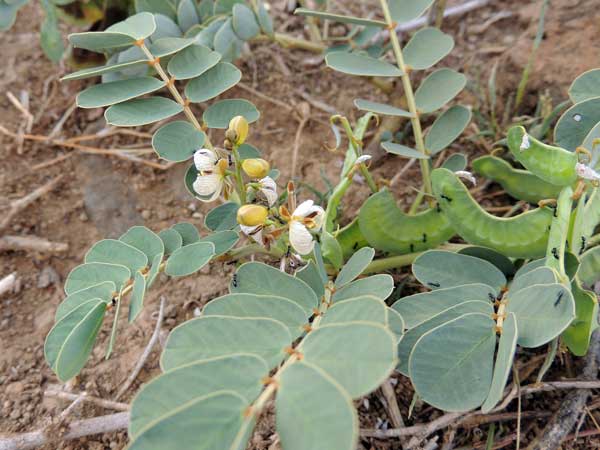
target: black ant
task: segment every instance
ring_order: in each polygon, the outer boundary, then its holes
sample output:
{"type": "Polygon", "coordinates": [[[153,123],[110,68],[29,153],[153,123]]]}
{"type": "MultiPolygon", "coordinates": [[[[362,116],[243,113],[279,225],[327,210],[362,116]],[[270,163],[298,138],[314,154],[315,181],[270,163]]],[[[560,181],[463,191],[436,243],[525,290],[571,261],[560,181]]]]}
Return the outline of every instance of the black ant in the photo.
{"type": "Polygon", "coordinates": [[[452,202],[452,199],[451,198],[447,196],[442,194],[440,197],[445,200],[449,202],[452,202]]]}
{"type": "Polygon", "coordinates": [[[554,259],[559,259],[558,251],[556,247],[552,248],[552,255],[556,258],[554,259]]]}
{"type": "Polygon", "coordinates": [[[436,282],[428,282],[427,284],[431,287],[439,288],[440,286],[440,284],[436,282]]]}
{"type": "Polygon", "coordinates": [[[554,304],[554,307],[557,307],[561,301],[563,297],[564,292],[561,291],[558,295],[558,296],[554,304]]]}
{"type": "Polygon", "coordinates": [[[581,236],[581,244],[579,252],[580,256],[581,255],[585,249],[586,243],[586,238],[585,236],[581,236]]]}
{"type": "Polygon", "coordinates": [[[239,287],[238,286],[238,278],[237,273],[233,275],[232,282],[232,286],[235,288],[239,287]]]}
{"type": "Polygon", "coordinates": [[[426,243],[427,241],[427,234],[425,233],[423,233],[423,243],[426,243]]]}

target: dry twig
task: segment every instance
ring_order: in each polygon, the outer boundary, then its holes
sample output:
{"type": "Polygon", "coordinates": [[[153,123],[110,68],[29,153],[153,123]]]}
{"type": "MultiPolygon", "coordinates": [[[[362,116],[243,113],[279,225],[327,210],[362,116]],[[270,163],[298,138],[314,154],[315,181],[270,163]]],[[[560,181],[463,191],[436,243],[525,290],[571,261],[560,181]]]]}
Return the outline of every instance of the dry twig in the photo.
{"type": "Polygon", "coordinates": [[[154,331],[145,349],[137,363],[134,369],[131,373],[114,398],[116,402],[129,388],[139,374],[147,360],[154,346],[158,340],[163,319],[166,300],[164,296],[161,295],[158,316],[154,331]]]}
{"type": "MultiPolygon", "coordinates": [[[[93,404],[100,407],[117,411],[129,411],[129,405],[125,403],[117,402],[103,399],[86,395],[82,397],[82,401],[93,404]]],[[[67,400],[75,400],[81,396],[80,394],[76,394],[60,391],[48,390],[44,392],[44,396],[67,400]]]]}
{"type": "Polygon", "coordinates": [[[35,236],[29,235],[27,236],[6,236],[0,237],[0,252],[5,251],[35,251],[45,253],[63,253],[67,251],[69,247],[68,243],[54,242],[35,236]]]}

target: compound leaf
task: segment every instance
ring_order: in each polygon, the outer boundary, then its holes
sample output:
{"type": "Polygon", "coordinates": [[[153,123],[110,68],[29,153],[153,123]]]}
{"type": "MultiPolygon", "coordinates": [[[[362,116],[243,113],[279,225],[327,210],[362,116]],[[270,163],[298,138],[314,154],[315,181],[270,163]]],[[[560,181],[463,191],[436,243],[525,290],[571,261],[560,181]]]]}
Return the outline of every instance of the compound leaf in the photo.
{"type": "Polygon", "coordinates": [[[431,405],[446,411],[466,411],[480,406],[488,396],[492,379],[494,351],[496,342],[495,335],[495,322],[487,315],[476,313],[469,313],[452,320],[429,331],[418,340],[410,356],[409,371],[412,382],[419,397],[431,405]]]}
{"type": "Polygon", "coordinates": [[[124,266],[128,268],[132,274],[142,269],[148,265],[148,259],[146,255],[136,248],[119,240],[111,239],[105,239],[94,244],[90,250],[86,253],[84,260],[87,264],[94,262],[116,264],[124,266]]]}
{"type": "Polygon", "coordinates": [[[203,120],[208,128],[213,128],[226,129],[228,126],[232,118],[236,116],[243,116],[249,123],[253,123],[259,119],[260,114],[256,107],[249,101],[242,99],[226,99],[214,103],[205,110],[203,114],[203,120]]]}
{"type": "Polygon", "coordinates": [[[572,83],[569,89],[569,97],[573,103],[579,103],[596,97],[600,97],[600,69],[594,69],[585,72],[578,76],[572,83]]]}
{"type": "Polygon", "coordinates": [[[364,76],[398,77],[402,75],[402,71],[395,66],[387,62],[365,55],[357,53],[352,53],[340,51],[328,53],[325,59],[327,65],[334,70],[351,75],[364,76]]]}
{"type": "Polygon", "coordinates": [[[240,353],[249,353],[263,358],[271,368],[276,365],[285,357],[284,349],[292,344],[292,337],[287,327],[282,323],[272,319],[264,318],[244,318],[221,316],[201,316],[176,327],[168,337],[161,359],[161,366],[164,372],[193,362],[240,353]]]}
{"type": "Polygon", "coordinates": [[[372,261],[375,253],[374,249],[369,247],[365,247],[355,252],[352,256],[342,268],[335,280],[335,287],[340,288],[348,284],[360,275],[372,261]]]}
{"type": "Polygon", "coordinates": [[[205,217],[205,226],[213,232],[235,229],[238,225],[236,217],[239,206],[236,202],[226,202],[212,209],[205,217]]]}
{"type": "Polygon", "coordinates": [[[180,248],[174,252],[167,261],[165,269],[165,273],[170,276],[175,277],[187,276],[199,270],[211,260],[215,254],[215,245],[210,242],[196,242],[180,248]]]}
{"type": "Polygon", "coordinates": [[[134,281],[130,301],[128,319],[130,323],[134,321],[141,311],[143,307],[143,305],[146,289],[146,277],[139,272],[135,272],[134,281]]]}
{"type": "Polygon", "coordinates": [[[309,333],[302,343],[299,349],[303,355],[303,361],[320,368],[334,379],[354,398],[365,395],[378,387],[390,374],[396,365],[396,336],[383,325],[369,322],[346,322],[320,326],[309,333]]]}
{"type": "Polygon", "coordinates": [[[425,137],[425,146],[433,156],[451,144],[460,136],[471,120],[472,115],[470,109],[460,105],[455,105],[448,109],[437,118],[425,137]]]}
{"type": "Polygon", "coordinates": [[[111,105],[129,100],[145,94],[153,92],[165,86],[165,82],[152,77],[141,77],[109,82],[92,86],[79,93],[76,99],[77,105],[81,108],[97,108],[111,105]]]}
{"type": "Polygon", "coordinates": [[[389,6],[391,15],[394,21],[401,23],[408,22],[419,17],[430,7],[434,0],[389,0],[389,6]]]}
{"type": "Polygon", "coordinates": [[[310,313],[318,306],[318,298],[310,287],[300,279],[296,278],[265,264],[257,262],[250,262],[242,265],[237,271],[233,281],[230,286],[230,293],[247,293],[252,294],[282,296],[297,303],[305,312],[310,313]]]}
{"type": "Polygon", "coordinates": [[[455,97],[466,86],[466,77],[462,74],[448,68],[444,68],[434,72],[425,78],[415,93],[415,98],[418,110],[422,113],[430,113],[439,109],[455,97]]]}
{"type": "Polygon", "coordinates": [[[161,158],[171,161],[184,161],[193,157],[195,151],[201,149],[205,141],[206,137],[205,133],[197,129],[187,121],[175,121],[164,125],[156,131],[152,139],[152,145],[154,149],[161,158]]]}
{"type": "Polygon", "coordinates": [[[257,19],[253,11],[249,7],[242,3],[234,4],[232,11],[233,15],[232,20],[232,26],[235,33],[242,40],[246,41],[251,39],[260,33],[260,27],[257,21],[257,19]]]}
{"type": "Polygon", "coordinates": [[[365,295],[374,296],[382,300],[387,299],[394,289],[394,282],[392,276],[385,274],[379,274],[353,281],[335,292],[332,297],[332,302],[337,302],[348,299],[365,295]]]}
{"type": "Polygon", "coordinates": [[[172,229],[166,229],[161,231],[158,235],[161,239],[163,243],[165,250],[165,254],[169,255],[178,249],[182,247],[183,243],[182,237],[176,230],[172,229]]]}
{"type": "Polygon", "coordinates": [[[134,247],[144,253],[147,257],[148,261],[152,261],[156,255],[164,253],[164,246],[160,237],[149,229],[143,226],[134,226],[121,236],[119,240],[134,247]]]}
{"type": "Polygon", "coordinates": [[[75,291],[68,295],[58,307],[55,314],[55,321],[58,322],[68,314],[83,303],[95,299],[100,299],[108,303],[112,298],[116,291],[115,283],[111,281],[105,281],[77,291],[75,291]]]}
{"type": "Polygon", "coordinates": [[[352,450],[356,448],[358,437],[358,418],[351,398],[335,379],[314,365],[301,361],[291,365],[281,374],[280,383],[275,403],[276,413],[276,429],[281,441],[282,447],[288,450],[352,450]],[[299,427],[300,422],[303,426],[299,427]]]}
{"type": "Polygon", "coordinates": [[[104,263],[85,263],[74,268],[67,277],[64,287],[65,293],[69,295],[75,292],[106,281],[112,281],[115,285],[116,291],[120,291],[123,286],[131,277],[131,271],[126,267],[121,265],[104,263]]]}
{"type": "Polygon", "coordinates": [[[182,239],[182,245],[184,246],[200,241],[200,235],[197,228],[193,224],[186,222],[182,222],[172,226],[171,228],[176,231],[181,235],[182,239]]]}
{"type": "Polygon", "coordinates": [[[169,62],[167,67],[170,74],[176,79],[181,80],[194,78],[200,76],[219,63],[221,55],[205,46],[196,44],[188,47],[175,55],[169,62]]]}
{"type": "Polygon", "coordinates": [[[449,35],[434,27],[428,27],[418,30],[406,45],[403,51],[406,64],[411,68],[417,70],[424,70],[433,66],[451,52],[454,46],[454,39],[449,35]]]}
{"type": "Polygon", "coordinates": [[[564,112],[556,124],[554,131],[554,140],[557,146],[561,147],[570,151],[575,151],[576,148],[582,144],[587,136],[596,124],[600,122],[600,97],[595,97],[581,102],[574,105],[564,112]]]}
{"type": "Polygon", "coordinates": [[[374,102],[368,100],[360,99],[355,99],[354,102],[355,106],[360,110],[372,112],[377,114],[402,117],[411,118],[412,114],[408,111],[390,105],[374,102]]]}
{"type": "Polygon", "coordinates": [[[384,302],[376,297],[368,296],[362,296],[337,302],[326,311],[319,326],[331,324],[353,322],[360,321],[377,323],[386,326],[388,325],[388,308],[384,302]]]}
{"type": "Polygon", "coordinates": [[[130,127],[144,125],[152,123],[169,118],[183,111],[183,107],[175,101],[162,97],[150,97],[146,98],[138,98],[114,105],[110,106],[105,112],[105,118],[108,124],[124,127],[130,127]]]}

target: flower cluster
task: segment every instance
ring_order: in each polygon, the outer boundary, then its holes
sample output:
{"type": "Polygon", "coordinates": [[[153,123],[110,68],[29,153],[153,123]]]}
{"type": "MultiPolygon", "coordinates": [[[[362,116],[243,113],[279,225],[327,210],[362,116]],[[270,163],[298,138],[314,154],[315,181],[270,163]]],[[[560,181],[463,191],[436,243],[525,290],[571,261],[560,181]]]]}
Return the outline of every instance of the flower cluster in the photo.
{"type": "Polygon", "coordinates": [[[277,208],[279,197],[275,179],[269,175],[271,168],[269,162],[260,158],[241,159],[238,152],[238,147],[245,142],[249,132],[248,123],[244,117],[238,116],[231,120],[225,135],[224,149],[201,148],[194,153],[194,162],[198,175],[192,186],[201,201],[211,202],[223,195],[225,200],[233,200],[240,204],[237,215],[237,220],[243,233],[258,244],[268,247],[277,239],[286,236],[291,247],[300,255],[307,255],[313,251],[315,235],[322,228],[324,209],[314,204],[312,200],[303,201],[297,208],[293,185],[289,183],[287,204],[277,208]]]}

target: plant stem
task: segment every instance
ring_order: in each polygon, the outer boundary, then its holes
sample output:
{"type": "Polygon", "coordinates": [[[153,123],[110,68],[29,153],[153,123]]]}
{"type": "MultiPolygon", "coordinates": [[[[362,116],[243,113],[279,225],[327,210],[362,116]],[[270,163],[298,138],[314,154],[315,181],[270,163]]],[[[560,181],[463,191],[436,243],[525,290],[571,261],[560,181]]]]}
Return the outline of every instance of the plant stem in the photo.
{"type": "Polygon", "coordinates": [[[238,149],[235,144],[232,149],[232,154],[234,159],[235,171],[235,176],[237,187],[238,192],[240,200],[240,204],[243,205],[246,203],[246,195],[245,186],[243,180],[241,165],[238,149]]]}
{"type": "MultiPolygon", "coordinates": [[[[388,257],[374,260],[367,266],[363,272],[363,274],[376,273],[392,269],[408,266],[419,256],[424,252],[417,252],[408,254],[388,257]]],[[[456,252],[468,246],[467,244],[444,243],[437,248],[450,251],[454,251],[456,252]]]]}
{"type": "MultiPolygon", "coordinates": [[[[183,98],[175,86],[175,80],[170,78],[160,64],[152,54],[145,44],[142,41],[139,45],[139,47],[146,56],[149,62],[163,81],[165,82],[174,99],[183,107],[183,112],[195,128],[204,133],[204,130],[193,113],[188,103],[183,98]]],[[[212,149],[213,147],[207,134],[206,136],[204,146],[207,148],[212,149]]]]}
{"type": "Polygon", "coordinates": [[[265,41],[271,41],[275,42],[283,47],[288,48],[301,49],[316,53],[321,53],[325,51],[327,47],[321,43],[313,42],[300,38],[293,37],[283,33],[275,33],[271,36],[265,35],[260,35],[252,40],[256,42],[265,41]]]}
{"type": "MultiPolygon", "coordinates": [[[[410,68],[406,66],[398,38],[395,28],[395,24],[392,19],[387,0],[379,0],[383,11],[384,17],[390,31],[389,35],[397,65],[402,73],[401,77],[408,108],[411,115],[411,121],[417,150],[423,154],[428,155],[424,142],[422,129],[409,74],[410,68]]],[[[423,182],[423,189],[425,194],[432,194],[429,159],[421,159],[420,163],[423,182]]],[[[423,196],[417,196],[415,203],[411,209],[416,209],[422,201],[423,196]]]]}

